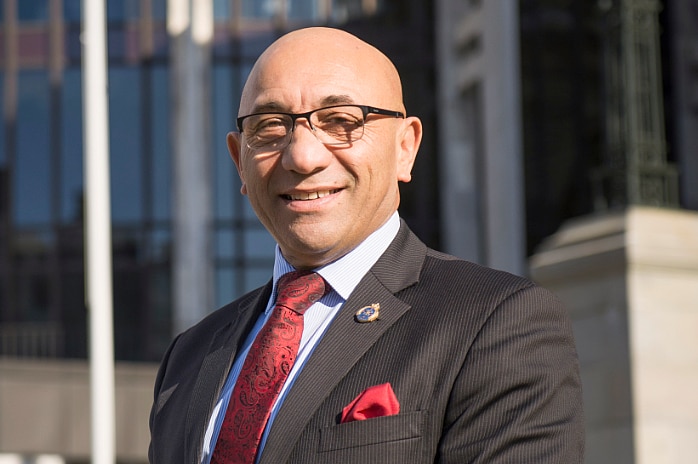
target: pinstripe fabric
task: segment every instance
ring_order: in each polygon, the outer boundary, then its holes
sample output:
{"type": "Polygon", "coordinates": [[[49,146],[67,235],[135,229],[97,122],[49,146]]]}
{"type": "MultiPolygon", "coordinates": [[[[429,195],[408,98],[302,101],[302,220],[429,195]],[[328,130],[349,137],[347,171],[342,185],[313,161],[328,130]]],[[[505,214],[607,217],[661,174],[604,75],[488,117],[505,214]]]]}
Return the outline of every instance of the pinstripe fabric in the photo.
{"type": "MultiPolygon", "coordinates": [[[[260,464],[299,463],[466,463],[475,464],[532,463],[581,464],[584,442],[581,394],[576,355],[567,315],[558,300],[547,291],[522,278],[480,267],[427,249],[403,224],[397,238],[350,296],[296,380],[270,430],[260,464]],[[389,381],[400,403],[399,415],[339,425],[340,410],[367,387],[389,381]],[[353,316],[357,308],[377,302],[382,305],[378,322],[358,324],[353,316]]],[[[190,389],[182,384],[187,373],[183,351],[196,350],[204,361],[209,348],[199,345],[205,330],[246,312],[245,305],[234,303],[177,341],[163,364],[156,387],[156,397],[179,382],[179,387],[151,419],[151,462],[186,462],[178,452],[178,440],[186,441],[182,431],[193,429],[198,416],[183,420],[175,411],[190,402],[190,389]]],[[[196,360],[188,372],[197,377],[196,360]]]]}

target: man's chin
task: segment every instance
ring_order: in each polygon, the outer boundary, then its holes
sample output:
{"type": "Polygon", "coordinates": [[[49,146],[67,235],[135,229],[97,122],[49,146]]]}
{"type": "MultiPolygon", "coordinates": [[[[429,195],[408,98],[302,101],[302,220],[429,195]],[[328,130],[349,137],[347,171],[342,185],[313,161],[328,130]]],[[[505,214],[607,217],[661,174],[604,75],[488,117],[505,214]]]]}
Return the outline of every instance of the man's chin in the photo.
{"type": "Polygon", "coordinates": [[[330,263],[340,258],[350,250],[346,247],[341,246],[335,242],[330,241],[326,242],[321,241],[316,237],[299,236],[294,239],[292,246],[281,247],[282,254],[286,260],[296,268],[301,269],[312,269],[320,267],[330,263]]]}

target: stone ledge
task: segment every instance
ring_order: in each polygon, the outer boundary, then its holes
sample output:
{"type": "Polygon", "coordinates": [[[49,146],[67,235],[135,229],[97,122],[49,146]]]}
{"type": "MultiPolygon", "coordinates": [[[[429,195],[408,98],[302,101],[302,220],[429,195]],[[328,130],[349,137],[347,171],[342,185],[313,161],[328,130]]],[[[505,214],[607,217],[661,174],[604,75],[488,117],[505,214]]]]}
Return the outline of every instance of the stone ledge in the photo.
{"type": "MultiPolygon", "coordinates": [[[[89,368],[86,360],[41,360],[0,358],[0,451],[32,455],[45,453],[58,454],[70,459],[89,460],[90,436],[89,429],[90,413],[89,368]]],[[[152,364],[118,363],[115,367],[116,435],[116,453],[120,462],[147,463],[147,449],[149,441],[148,419],[157,367],[152,364]]]]}
{"type": "Polygon", "coordinates": [[[626,211],[601,214],[571,220],[564,224],[560,230],[543,242],[530,261],[530,272],[534,280],[552,283],[562,280],[579,279],[605,272],[617,273],[629,266],[649,266],[679,270],[698,271],[698,213],[685,211],[635,206],[626,211]]]}

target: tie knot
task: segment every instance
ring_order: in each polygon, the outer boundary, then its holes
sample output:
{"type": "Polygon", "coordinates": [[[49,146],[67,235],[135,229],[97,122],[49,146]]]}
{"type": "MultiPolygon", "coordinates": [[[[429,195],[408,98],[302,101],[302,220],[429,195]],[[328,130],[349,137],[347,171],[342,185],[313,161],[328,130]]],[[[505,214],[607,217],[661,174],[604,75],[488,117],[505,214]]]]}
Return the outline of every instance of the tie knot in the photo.
{"type": "Polygon", "coordinates": [[[307,271],[295,271],[286,274],[279,279],[276,306],[283,306],[296,312],[302,314],[314,303],[320,299],[325,294],[326,288],[324,279],[318,273],[307,271]]]}

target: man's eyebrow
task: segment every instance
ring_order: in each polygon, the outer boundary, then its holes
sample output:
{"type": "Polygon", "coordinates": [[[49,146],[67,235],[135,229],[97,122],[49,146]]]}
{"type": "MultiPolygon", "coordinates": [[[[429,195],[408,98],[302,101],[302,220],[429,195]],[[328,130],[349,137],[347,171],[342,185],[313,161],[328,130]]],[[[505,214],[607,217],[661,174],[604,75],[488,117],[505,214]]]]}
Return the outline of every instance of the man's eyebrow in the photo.
{"type": "MultiPolygon", "coordinates": [[[[289,109],[284,105],[276,101],[270,101],[255,105],[252,109],[251,114],[269,112],[277,112],[284,113],[289,112],[289,109]]],[[[328,106],[347,104],[355,104],[354,99],[348,95],[330,95],[320,100],[320,104],[317,108],[328,106]]]]}
{"type": "Polygon", "coordinates": [[[353,98],[348,95],[331,95],[322,99],[321,102],[323,106],[326,105],[328,106],[342,104],[354,104],[355,102],[353,98]]]}
{"type": "Polygon", "coordinates": [[[275,101],[263,103],[254,106],[252,109],[251,114],[259,113],[264,112],[286,112],[288,109],[284,107],[279,103],[275,101]]]}

